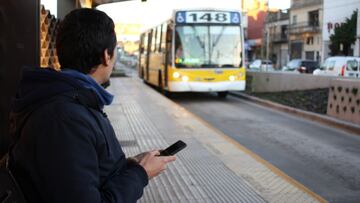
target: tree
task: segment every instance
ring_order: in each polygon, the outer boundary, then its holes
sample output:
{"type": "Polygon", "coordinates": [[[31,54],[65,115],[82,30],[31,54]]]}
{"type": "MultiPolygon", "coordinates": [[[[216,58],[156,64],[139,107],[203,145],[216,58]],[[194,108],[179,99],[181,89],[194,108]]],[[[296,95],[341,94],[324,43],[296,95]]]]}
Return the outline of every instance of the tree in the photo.
{"type": "Polygon", "coordinates": [[[357,11],[358,10],[354,11],[349,20],[347,17],[345,23],[341,24],[341,26],[335,27],[334,32],[334,34],[330,36],[330,40],[331,42],[329,46],[331,53],[332,56],[337,55],[343,55],[347,56],[352,54],[351,45],[355,43],[356,37],[357,11]]]}

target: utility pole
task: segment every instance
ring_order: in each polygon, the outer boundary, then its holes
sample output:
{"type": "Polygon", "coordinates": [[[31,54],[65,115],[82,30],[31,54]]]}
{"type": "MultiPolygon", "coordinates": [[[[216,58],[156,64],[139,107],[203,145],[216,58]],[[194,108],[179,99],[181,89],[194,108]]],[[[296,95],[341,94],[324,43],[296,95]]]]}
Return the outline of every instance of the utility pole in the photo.
{"type": "Polygon", "coordinates": [[[269,53],[270,45],[269,38],[270,32],[269,34],[270,30],[268,26],[266,26],[266,60],[269,60],[269,53]]]}
{"type": "Polygon", "coordinates": [[[354,56],[359,57],[360,57],[360,11],[358,8],[357,10],[357,24],[356,35],[356,39],[354,51],[354,56]]]}

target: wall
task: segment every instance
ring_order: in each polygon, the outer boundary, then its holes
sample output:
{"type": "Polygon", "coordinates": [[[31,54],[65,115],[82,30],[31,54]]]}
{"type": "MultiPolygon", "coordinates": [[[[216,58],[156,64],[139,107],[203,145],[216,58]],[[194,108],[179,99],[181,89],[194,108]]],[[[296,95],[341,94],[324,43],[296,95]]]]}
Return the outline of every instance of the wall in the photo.
{"type": "Polygon", "coordinates": [[[284,91],[301,90],[321,88],[326,88],[330,87],[332,80],[337,77],[320,76],[307,74],[298,74],[282,72],[261,72],[247,71],[247,82],[248,82],[247,86],[251,91],[256,92],[277,92],[284,91]]]}
{"type": "Polygon", "coordinates": [[[360,124],[360,80],[339,79],[331,81],[331,86],[329,94],[328,102],[327,115],[340,119],[352,122],[356,124],[360,124]]]}

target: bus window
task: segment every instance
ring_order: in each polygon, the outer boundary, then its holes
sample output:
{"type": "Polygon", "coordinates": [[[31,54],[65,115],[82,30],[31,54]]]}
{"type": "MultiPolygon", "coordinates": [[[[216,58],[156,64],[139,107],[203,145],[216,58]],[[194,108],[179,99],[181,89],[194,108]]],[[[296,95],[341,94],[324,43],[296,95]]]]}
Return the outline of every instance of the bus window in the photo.
{"type": "Polygon", "coordinates": [[[156,41],[157,33],[157,29],[155,29],[157,28],[153,29],[152,34],[153,32],[152,37],[153,35],[152,42],[152,46],[151,50],[152,52],[156,52],[156,41]]]}
{"type": "Polygon", "coordinates": [[[213,67],[239,67],[241,63],[241,58],[240,54],[242,47],[239,26],[211,25],[213,26],[205,25],[185,25],[185,26],[176,26],[175,49],[175,53],[179,48],[179,54],[182,48],[182,58],[175,59],[176,65],[179,67],[196,67],[200,68],[213,67]]]}
{"type": "Polygon", "coordinates": [[[143,33],[140,37],[140,38],[139,53],[142,54],[144,53],[144,35],[143,33]]]}
{"type": "Polygon", "coordinates": [[[161,25],[160,28],[159,43],[159,47],[158,45],[159,50],[157,51],[162,52],[162,43],[163,29],[163,25],[161,25]]]}
{"type": "Polygon", "coordinates": [[[150,53],[152,49],[151,50],[152,46],[152,41],[153,31],[151,30],[148,34],[147,50],[148,56],[149,54],[150,53]]]}
{"type": "Polygon", "coordinates": [[[144,33],[143,39],[144,37],[143,41],[143,45],[142,46],[144,50],[143,51],[143,52],[146,56],[148,49],[147,51],[148,42],[149,36],[148,38],[148,33],[144,33]]]}
{"type": "Polygon", "coordinates": [[[159,52],[160,52],[160,48],[161,36],[161,26],[158,26],[156,30],[157,30],[156,45],[156,51],[159,52]]]}
{"type": "Polygon", "coordinates": [[[166,30],[167,32],[166,28],[167,28],[166,24],[163,24],[162,27],[161,43],[160,51],[165,51],[166,43],[166,30]]]}
{"type": "Polygon", "coordinates": [[[172,29],[168,24],[166,31],[166,51],[168,62],[168,64],[172,64],[173,63],[172,54],[173,56],[172,51],[172,39],[173,33],[172,35],[173,31],[172,29]]]}

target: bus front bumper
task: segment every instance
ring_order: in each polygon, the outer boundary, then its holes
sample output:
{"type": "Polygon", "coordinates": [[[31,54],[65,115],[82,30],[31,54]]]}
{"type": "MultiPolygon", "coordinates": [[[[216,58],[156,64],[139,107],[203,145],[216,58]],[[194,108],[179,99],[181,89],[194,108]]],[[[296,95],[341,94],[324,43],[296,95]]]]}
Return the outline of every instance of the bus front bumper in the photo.
{"type": "Polygon", "coordinates": [[[213,82],[191,82],[193,81],[187,82],[171,82],[171,80],[168,84],[168,90],[171,92],[213,92],[234,91],[240,91],[245,90],[245,81],[233,81],[213,82]]]}

